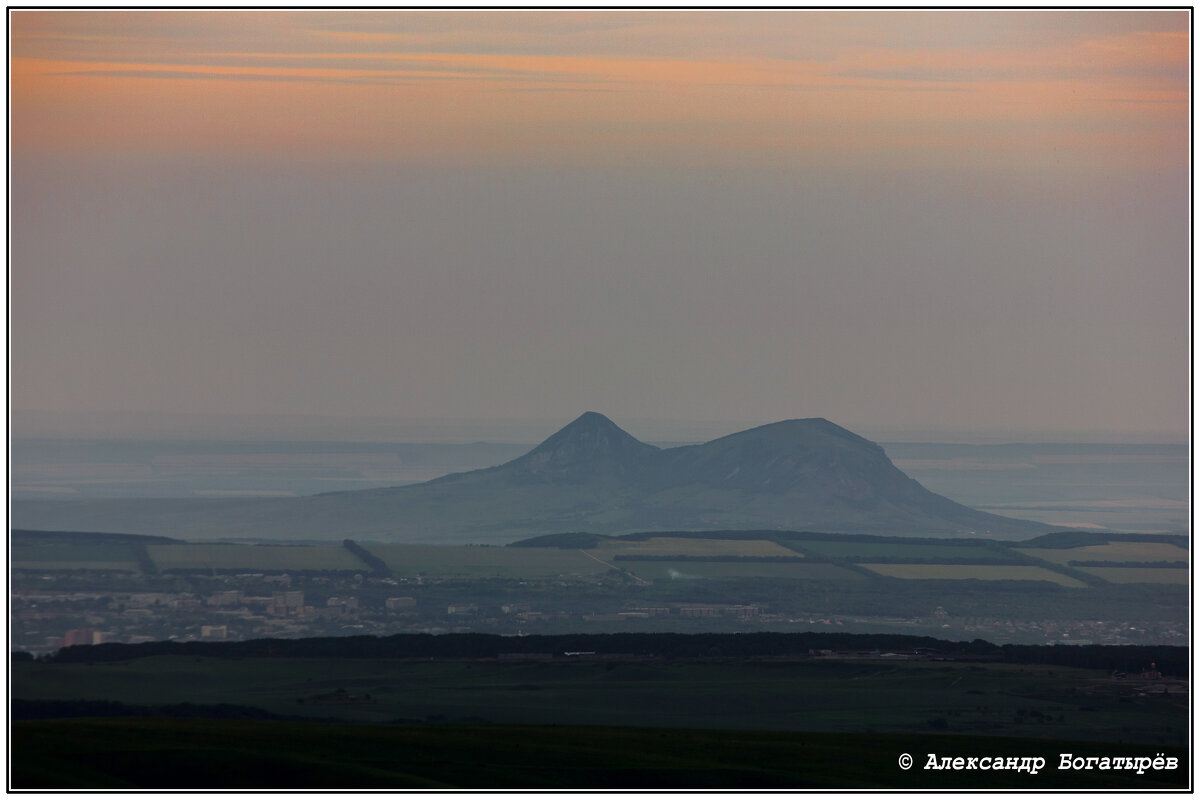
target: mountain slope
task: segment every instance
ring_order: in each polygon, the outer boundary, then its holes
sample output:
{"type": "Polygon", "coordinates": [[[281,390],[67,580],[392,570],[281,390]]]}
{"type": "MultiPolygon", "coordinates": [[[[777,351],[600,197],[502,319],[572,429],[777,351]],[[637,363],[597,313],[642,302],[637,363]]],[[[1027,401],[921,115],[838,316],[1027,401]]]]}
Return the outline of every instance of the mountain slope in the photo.
{"type": "Polygon", "coordinates": [[[528,453],[502,466],[514,481],[575,484],[602,479],[625,479],[633,477],[645,460],[660,452],[656,447],[640,442],[606,417],[595,412],[586,412],[528,453]]]}
{"type": "Polygon", "coordinates": [[[879,446],[825,419],[788,420],[740,432],[700,445],[661,449],[638,441],[601,414],[587,412],[524,455],[497,467],[450,475],[419,485],[323,494],[297,498],[220,500],[13,501],[13,527],[37,529],[79,529],[159,534],[192,539],[233,538],[291,540],[344,538],[421,543],[503,543],[540,534],[579,531],[611,533],[651,530],[795,529],[936,536],[985,535],[995,538],[1026,538],[1050,531],[1049,526],[979,512],[932,493],[897,469],[879,446]]]}

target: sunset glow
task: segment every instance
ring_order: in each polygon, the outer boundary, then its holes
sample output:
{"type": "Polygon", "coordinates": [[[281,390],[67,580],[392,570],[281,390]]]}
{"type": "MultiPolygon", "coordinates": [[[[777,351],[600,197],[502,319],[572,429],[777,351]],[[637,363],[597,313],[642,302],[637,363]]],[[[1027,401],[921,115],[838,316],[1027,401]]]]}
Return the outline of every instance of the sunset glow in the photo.
{"type": "Polygon", "coordinates": [[[623,418],[770,421],[819,415],[850,427],[1130,431],[1178,436],[1187,429],[1189,328],[1190,10],[224,10],[10,10],[12,383],[15,407],[70,415],[107,412],[545,419],[560,423],[589,408],[623,418]]]}
{"type": "Polygon", "coordinates": [[[13,12],[13,142],[18,151],[152,150],[319,154],[412,160],[476,161],[546,156],[587,163],[628,159],[808,162],[845,159],[933,161],[933,150],[982,159],[1025,159],[1034,151],[1059,151],[1056,158],[1146,163],[1177,157],[1187,140],[1187,36],[1185,14],[1096,13],[1079,17],[1157,23],[1153,30],[1062,30],[1060,40],[1029,42],[1021,33],[1031,14],[976,12],[939,20],[995,31],[991,41],[970,47],[928,40],[920,12],[866,15],[847,12],[700,13],[559,12],[536,15],[543,35],[534,41],[480,13],[417,14],[420,30],[405,31],[408,14],[281,12],[17,12],[13,12]],[[822,33],[857,19],[862,28],[842,45],[827,43],[822,33]],[[654,48],[655,37],[685,40],[695,37],[695,56],[654,48]],[[796,43],[755,52],[782,28],[796,43]],[[238,50],[221,38],[236,21],[238,50]],[[726,21],[727,43],[713,34],[726,21]]]}

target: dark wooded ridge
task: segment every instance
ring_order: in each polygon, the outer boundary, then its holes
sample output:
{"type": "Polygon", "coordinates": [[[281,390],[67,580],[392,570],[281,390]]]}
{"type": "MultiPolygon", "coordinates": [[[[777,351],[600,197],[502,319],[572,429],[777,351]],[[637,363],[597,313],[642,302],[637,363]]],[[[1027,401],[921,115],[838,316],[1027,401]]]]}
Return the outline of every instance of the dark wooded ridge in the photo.
{"type": "Polygon", "coordinates": [[[933,659],[990,661],[1004,663],[1053,665],[1136,672],[1153,662],[1163,675],[1186,676],[1188,669],[1188,648],[1175,646],[1105,645],[995,645],[979,638],[970,642],[952,642],[929,637],[882,634],[752,632],[731,634],[636,633],[503,636],[488,634],[401,634],[383,637],[362,636],[291,639],[258,639],[235,642],[150,642],[138,644],[113,643],[65,647],[42,660],[53,663],[117,661],[160,655],[179,655],[221,658],[425,658],[476,659],[525,654],[547,654],[566,659],[565,653],[672,658],[708,658],[801,657],[824,651],[851,656],[885,652],[919,654],[933,659]]]}

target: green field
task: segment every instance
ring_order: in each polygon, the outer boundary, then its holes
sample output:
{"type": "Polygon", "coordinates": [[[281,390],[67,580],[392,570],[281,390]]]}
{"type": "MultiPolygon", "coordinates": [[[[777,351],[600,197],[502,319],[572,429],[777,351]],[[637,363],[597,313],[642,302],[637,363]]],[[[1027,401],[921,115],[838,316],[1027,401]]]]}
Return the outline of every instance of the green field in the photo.
{"type": "Polygon", "coordinates": [[[342,546],[327,545],[303,546],[256,546],[232,544],[179,544],[175,545],[147,545],[146,550],[159,570],[184,569],[244,570],[248,572],[261,571],[368,571],[365,564],[342,546]]]}
{"type": "Polygon", "coordinates": [[[796,542],[799,547],[822,556],[864,562],[870,562],[880,559],[910,563],[921,563],[927,560],[954,560],[966,563],[984,563],[1012,559],[1011,555],[1003,551],[986,547],[953,545],[874,542],[836,541],[813,540],[796,542]]]}
{"type": "Polygon", "coordinates": [[[48,572],[60,570],[84,570],[104,572],[138,572],[142,569],[136,561],[102,561],[98,560],[72,561],[59,560],[45,561],[18,560],[14,558],[13,565],[14,569],[48,572]]]}
{"type": "MultiPolygon", "coordinates": [[[[402,545],[364,545],[397,576],[455,579],[595,579],[616,569],[649,581],[664,582],[707,579],[862,580],[863,574],[821,561],[826,558],[850,560],[879,575],[910,580],[1037,580],[1079,589],[1084,582],[1044,567],[993,563],[1011,557],[1006,548],[920,541],[851,541],[795,533],[794,550],[771,540],[668,535],[602,541],[593,548],[402,545]],[[796,563],[806,552],[814,558],[812,563],[796,563]],[[751,559],[789,559],[793,561],[755,561],[751,559]]],[[[334,571],[367,572],[372,568],[344,547],[335,545],[139,544],[77,540],[53,544],[22,540],[12,546],[12,568],[19,570],[58,571],[83,570],[137,572],[148,566],[143,550],[157,570],[272,572],[334,571]]],[[[1115,541],[1071,548],[1015,548],[1010,552],[1065,565],[1074,561],[1109,561],[1115,563],[1188,560],[1187,550],[1165,542],[1115,541]]],[[[1078,568],[1110,583],[1187,584],[1187,569],[1142,569],[1126,566],[1078,568]]]]}
{"type": "Polygon", "coordinates": [[[1053,765],[1059,753],[1095,754],[1101,751],[1088,743],[963,736],[872,734],[820,734],[552,726],[469,725],[353,725],[309,722],[136,719],[44,720],[12,723],[10,789],[209,789],[417,789],[728,789],[1109,789],[1142,790],[1187,788],[1191,765],[1183,748],[1123,746],[1121,755],[1151,757],[1163,753],[1180,761],[1172,772],[1120,773],[1059,771],[1053,765]],[[981,757],[1041,757],[1049,765],[1036,775],[1012,771],[924,771],[924,753],[981,757]],[[897,762],[900,753],[915,754],[915,767],[904,771],[897,762]]]}
{"type": "Polygon", "coordinates": [[[445,577],[480,578],[541,578],[561,576],[592,576],[604,574],[611,569],[610,565],[587,555],[583,551],[552,548],[521,548],[456,546],[386,545],[370,545],[366,549],[383,560],[396,576],[410,576],[425,575],[445,577]]]}
{"type": "Polygon", "coordinates": [[[924,580],[994,580],[1047,581],[1071,588],[1086,588],[1086,584],[1073,578],[1038,566],[999,565],[894,564],[878,564],[864,563],[859,565],[880,574],[894,578],[924,580]]]}
{"type": "Polygon", "coordinates": [[[753,540],[673,537],[654,537],[643,541],[631,540],[603,542],[592,552],[597,556],[607,560],[616,555],[635,556],[643,555],[656,556],[684,556],[717,557],[724,556],[747,557],[797,557],[801,554],[768,540],[761,539],[753,540]]]}
{"type": "Polygon", "coordinates": [[[1101,567],[1078,567],[1079,571],[1088,573],[1112,583],[1135,583],[1188,585],[1191,571],[1181,568],[1101,567]]]}
{"type": "Polygon", "coordinates": [[[135,561],[137,557],[135,545],[102,543],[103,544],[72,544],[68,545],[52,544],[15,544],[11,551],[14,561],[35,561],[46,562],[62,560],[73,561],[87,561],[91,560],[108,562],[127,561],[135,561]]]}
{"type": "Polygon", "coordinates": [[[133,545],[104,543],[99,544],[65,545],[52,544],[40,545],[14,545],[11,549],[11,561],[13,568],[44,571],[71,570],[140,571],[137,548],[133,545]]]}
{"type": "Polygon", "coordinates": [[[866,579],[863,575],[829,563],[779,562],[699,561],[682,560],[678,561],[617,561],[618,565],[644,579],[655,581],[682,581],[704,579],[745,578],[763,578],[793,580],[860,581],[866,579]]]}
{"type": "Polygon", "coordinates": [[[1117,562],[1166,562],[1189,561],[1189,554],[1187,550],[1168,543],[1116,541],[1105,544],[1063,549],[1052,549],[1030,548],[1018,549],[1018,552],[1056,563],[1065,564],[1071,561],[1096,562],[1108,561],[1117,562]]]}

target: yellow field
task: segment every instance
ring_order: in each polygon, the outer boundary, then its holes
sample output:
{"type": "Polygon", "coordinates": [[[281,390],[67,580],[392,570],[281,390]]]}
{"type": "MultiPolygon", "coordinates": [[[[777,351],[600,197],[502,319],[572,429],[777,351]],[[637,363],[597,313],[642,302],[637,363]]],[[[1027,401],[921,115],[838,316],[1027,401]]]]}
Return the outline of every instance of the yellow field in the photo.
{"type": "Polygon", "coordinates": [[[610,558],[615,555],[682,556],[735,556],[758,557],[800,557],[801,554],[767,540],[732,540],[670,537],[656,537],[643,541],[604,542],[590,552],[601,558],[610,558]]]}
{"type": "Polygon", "coordinates": [[[1017,552],[1055,563],[1064,564],[1070,561],[1154,562],[1161,561],[1189,561],[1189,551],[1171,544],[1156,542],[1111,542],[1106,544],[1064,549],[1049,549],[1027,548],[1017,549],[1017,552]]]}
{"type": "Polygon", "coordinates": [[[1085,584],[1073,578],[1053,572],[1042,567],[1014,565],[947,565],[925,564],[860,564],[859,566],[886,576],[905,579],[932,580],[963,580],[967,579],[988,580],[1028,580],[1047,581],[1074,588],[1085,588],[1085,584]]]}
{"type": "Polygon", "coordinates": [[[1177,568],[1098,567],[1078,567],[1081,571],[1089,573],[1113,583],[1132,583],[1187,584],[1189,577],[1189,570],[1177,568]]]}

